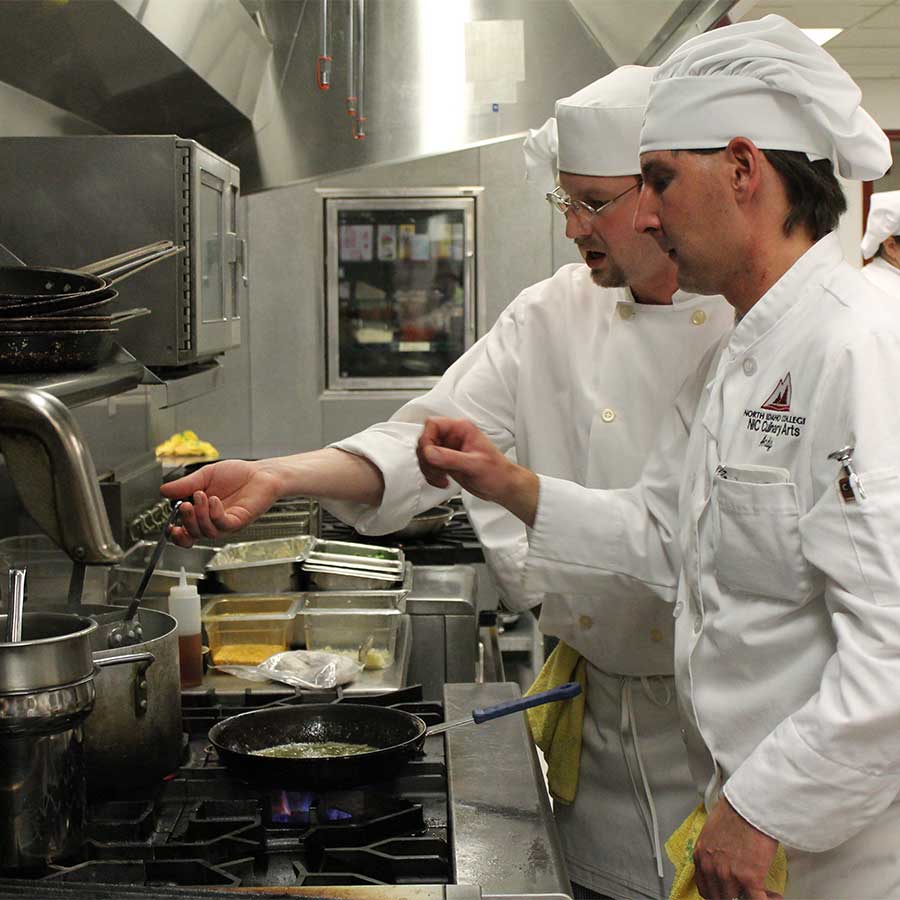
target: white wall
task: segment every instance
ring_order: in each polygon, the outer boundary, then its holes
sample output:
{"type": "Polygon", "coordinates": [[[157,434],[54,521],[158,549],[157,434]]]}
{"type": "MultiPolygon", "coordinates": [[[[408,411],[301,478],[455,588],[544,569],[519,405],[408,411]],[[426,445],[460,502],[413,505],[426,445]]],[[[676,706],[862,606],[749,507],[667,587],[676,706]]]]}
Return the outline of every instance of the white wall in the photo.
{"type": "Polygon", "coordinates": [[[863,106],[885,130],[900,130],[900,81],[893,79],[861,79],[857,82],[863,93],[863,106]]]}

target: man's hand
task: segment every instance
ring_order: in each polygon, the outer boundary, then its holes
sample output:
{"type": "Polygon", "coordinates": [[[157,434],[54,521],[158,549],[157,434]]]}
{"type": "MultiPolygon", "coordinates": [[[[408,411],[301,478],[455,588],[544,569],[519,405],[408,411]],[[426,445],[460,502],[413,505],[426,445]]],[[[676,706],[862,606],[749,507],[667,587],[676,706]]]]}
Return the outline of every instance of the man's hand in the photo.
{"type": "Polygon", "coordinates": [[[428,418],[416,449],[420,467],[428,483],[435,487],[446,488],[449,475],[462,487],[479,498],[501,504],[529,526],[533,526],[536,513],[539,483],[536,475],[506,458],[478,428],[466,419],[428,418]]]}
{"type": "Polygon", "coordinates": [[[765,880],[778,846],[778,842],[757,829],[735,812],[724,795],[711,813],[697,840],[693,855],[696,871],[696,883],[701,896],[710,900],[730,900],[735,897],[744,900],[767,900],[782,896],[765,890],[765,880]]]}
{"type": "Polygon", "coordinates": [[[192,502],[185,502],[180,509],[181,526],[172,527],[170,534],[172,541],[181,546],[191,547],[195,539],[202,537],[215,538],[223,532],[233,532],[248,525],[265,512],[280,495],[280,481],[273,471],[257,463],[238,460],[226,460],[204,466],[189,475],[161,486],[161,493],[170,499],[191,498],[192,502]]]}

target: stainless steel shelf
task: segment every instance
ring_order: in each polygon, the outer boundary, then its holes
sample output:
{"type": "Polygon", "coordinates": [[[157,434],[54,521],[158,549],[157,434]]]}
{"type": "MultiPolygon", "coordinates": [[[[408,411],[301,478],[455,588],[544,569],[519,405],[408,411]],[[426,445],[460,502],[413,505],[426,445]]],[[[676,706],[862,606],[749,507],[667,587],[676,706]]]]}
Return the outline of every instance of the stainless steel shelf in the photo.
{"type": "Polygon", "coordinates": [[[150,385],[149,393],[155,407],[159,409],[169,408],[207,394],[218,389],[223,381],[223,366],[218,359],[193,366],[180,372],[172,371],[163,376],[146,370],[144,383],[150,385]]]}
{"type": "Polygon", "coordinates": [[[86,371],[62,372],[39,372],[24,374],[0,374],[0,383],[19,385],[45,391],[55,396],[71,407],[76,407],[101,399],[123,393],[141,384],[144,380],[146,371],[143,365],[121,347],[114,345],[114,349],[110,356],[94,369],[86,371]]]}
{"type": "Polygon", "coordinates": [[[94,369],[70,372],[0,373],[0,384],[15,384],[45,391],[57,397],[71,408],[124,393],[142,384],[149,386],[150,396],[155,406],[160,409],[174,406],[216,390],[222,382],[222,366],[218,360],[160,377],[147,369],[126,350],[115,344],[110,356],[94,369]]]}

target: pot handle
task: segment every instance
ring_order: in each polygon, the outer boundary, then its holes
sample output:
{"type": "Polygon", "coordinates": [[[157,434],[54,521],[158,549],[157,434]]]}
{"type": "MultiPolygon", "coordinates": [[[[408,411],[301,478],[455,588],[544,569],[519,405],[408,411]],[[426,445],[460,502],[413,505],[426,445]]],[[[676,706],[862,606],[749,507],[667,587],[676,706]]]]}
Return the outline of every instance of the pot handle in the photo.
{"type": "Polygon", "coordinates": [[[94,664],[99,667],[103,668],[133,663],[147,663],[141,667],[144,672],[148,666],[155,661],[155,654],[148,652],[137,652],[139,653],[126,654],[102,658],[100,659],[94,659],[94,664]]]}
{"type": "Polygon", "coordinates": [[[156,658],[154,654],[148,651],[134,653],[112,656],[94,660],[95,665],[100,668],[136,663],[137,665],[134,681],[134,707],[135,715],[140,718],[146,715],[149,706],[148,695],[148,685],[145,671],[154,663],[156,658]]]}
{"type": "Polygon", "coordinates": [[[581,686],[576,682],[569,682],[556,687],[528,696],[522,697],[486,708],[473,710],[472,718],[475,723],[480,723],[511,714],[515,712],[561,700],[570,699],[581,693],[581,686]]]}

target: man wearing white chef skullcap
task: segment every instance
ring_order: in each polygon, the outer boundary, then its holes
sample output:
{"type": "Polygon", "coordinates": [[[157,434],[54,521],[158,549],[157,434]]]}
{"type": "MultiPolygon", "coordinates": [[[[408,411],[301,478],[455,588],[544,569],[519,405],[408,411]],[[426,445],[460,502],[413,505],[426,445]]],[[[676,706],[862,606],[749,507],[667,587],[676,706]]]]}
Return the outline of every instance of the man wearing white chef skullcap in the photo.
{"type": "Polygon", "coordinates": [[[864,259],[875,257],[863,270],[863,274],[874,284],[882,290],[900,300],[900,191],[878,192],[872,195],[865,233],[861,245],[861,251],[864,259]]]}
{"type": "Polygon", "coordinates": [[[831,57],[782,17],[769,16],[695,37],[676,50],[654,75],[641,139],[643,186],[634,222],[676,262],[680,287],[724,294],[740,319],[683,389],[636,486],[626,491],[593,491],[511,465],[465,422],[447,423],[420,452],[430,466],[511,510],[530,526],[526,578],[544,589],[613,571],[659,585],[663,597],[677,582],[675,672],[691,768],[704,802],[693,822],[700,834],[677,834],[671,850],[692,866],[701,897],[762,899],[783,888],[782,847],[787,863],[786,897],[900,898],[900,513],[900,308],[844,260],[834,228],[845,205],[833,169],[848,179],[877,179],[892,163],[887,137],[860,106],[860,90],[831,57]]]}
{"type": "MultiPolygon", "coordinates": [[[[551,277],[527,288],[508,307],[487,334],[445,373],[437,387],[405,406],[391,419],[323,450],[279,460],[207,466],[207,476],[167,485],[166,491],[202,492],[184,522],[195,537],[234,529],[226,507],[256,495],[255,516],[283,491],[333,498],[327,508],[362,532],[390,533],[459,490],[455,484],[430,487],[416,465],[416,444],[427,416],[463,416],[473,419],[525,465],[585,484],[615,488],[633,484],[680,384],[733,320],[733,310],[720,298],[691,296],[676,290],[674,266],[650,237],[635,233],[632,224],[639,186],[639,135],[652,69],[630,66],[618,70],[556,104],[556,117],[531,134],[524,147],[529,181],[547,193],[584,261],[563,266],[551,277]]],[[[660,842],[694,805],[695,794],[681,737],[672,670],[673,624],[670,607],[638,580],[606,574],[584,589],[560,585],[552,595],[532,590],[522,576],[527,543],[524,525],[502,508],[467,496],[465,502],[506,605],[520,610],[541,603],[541,629],[564,642],[554,658],[553,674],[585,681],[583,723],[570,703],[550,756],[550,784],[573,892],[577,897],[654,898],[667,897],[672,871],[660,842]]],[[[503,760],[490,760],[502,779],[503,760]]]]}

